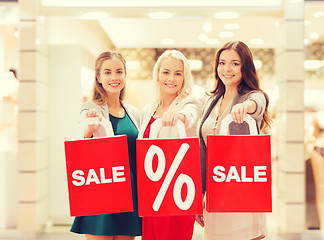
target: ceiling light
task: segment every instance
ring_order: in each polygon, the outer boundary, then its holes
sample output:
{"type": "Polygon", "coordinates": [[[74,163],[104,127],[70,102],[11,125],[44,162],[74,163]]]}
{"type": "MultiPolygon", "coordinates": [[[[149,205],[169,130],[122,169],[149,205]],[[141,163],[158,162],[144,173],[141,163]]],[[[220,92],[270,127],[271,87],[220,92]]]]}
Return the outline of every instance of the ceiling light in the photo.
{"type": "Polygon", "coordinates": [[[191,69],[191,70],[195,71],[197,70],[201,70],[202,66],[202,61],[200,60],[188,60],[189,65],[191,69]]]}
{"type": "Polygon", "coordinates": [[[42,21],[43,21],[47,18],[43,15],[39,15],[41,16],[37,16],[37,20],[42,21]]]}
{"type": "Polygon", "coordinates": [[[304,0],[289,0],[290,3],[299,3],[304,2],[304,0]]]}
{"type": "Polygon", "coordinates": [[[217,12],[219,13],[215,13],[214,16],[215,18],[220,19],[235,19],[239,17],[240,16],[239,13],[235,12],[217,12]]]}
{"type": "Polygon", "coordinates": [[[219,39],[215,38],[210,38],[205,42],[210,45],[215,45],[219,44],[220,40],[219,42],[219,39]]]}
{"type": "Polygon", "coordinates": [[[231,38],[235,35],[234,34],[233,32],[220,32],[219,35],[220,37],[225,38],[231,38]]]}
{"type": "Polygon", "coordinates": [[[82,16],[83,19],[99,19],[108,18],[109,16],[109,14],[105,12],[86,12],[88,13],[84,13],[82,16]]]}
{"type": "Polygon", "coordinates": [[[311,38],[315,40],[319,39],[319,34],[315,32],[311,32],[313,33],[310,33],[310,38],[311,38]]]}
{"type": "Polygon", "coordinates": [[[204,22],[202,28],[203,31],[207,33],[211,32],[212,30],[212,23],[210,22],[204,22]]]}
{"type": "Polygon", "coordinates": [[[323,17],[324,15],[324,11],[318,11],[316,12],[312,15],[316,18],[323,17]]]}
{"type": "Polygon", "coordinates": [[[140,65],[138,61],[126,61],[126,68],[129,69],[138,69],[140,65]]]}
{"type": "Polygon", "coordinates": [[[200,41],[205,42],[208,40],[208,36],[205,34],[200,34],[199,37],[198,37],[200,41]]]}
{"type": "Polygon", "coordinates": [[[306,38],[304,40],[304,44],[307,45],[310,43],[310,40],[306,38]]]}
{"type": "Polygon", "coordinates": [[[251,45],[260,45],[264,44],[264,39],[258,38],[254,38],[256,39],[251,39],[250,42],[251,45]]]}
{"type": "Polygon", "coordinates": [[[324,61],[316,60],[305,60],[304,63],[304,67],[305,69],[310,71],[314,71],[318,69],[323,66],[324,66],[324,61]]]}
{"type": "Polygon", "coordinates": [[[305,20],[304,23],[305,26],[309,26],[310,25],[310,21],[309,20],[305,20]]]}
{"type": "Polygon", "coordinates": [[[275,22],[274,24],[275,28],[279,28],[280,27],[280,23],[279,22],[275,22]]]}
{"type": "Polygon", "coordinates": [[[162,39],[161,42],[162,44],[167,45],[171,45],[175,43],[175,40],[172,38],[164,38],[166,39],[162,39]]]}
{"type": "Polygon", "coordinates": [[[253,60],[254,64],[256,69],[260,69],[262,67],[263,63],[261,60],[253,60]]]}
{"type": "Polygon", "coordinates": [[[169,12],[152,12],[148,14],[149,18],[156,19],[169,19],[173,17],[173,14],[169,12]]]}
{"type": "Polygon", "coordinates": [[[224,29],[229,30],[236,30],[240,28],[240,25],[235,23],[229,23],[224,25],[224,29]]]}

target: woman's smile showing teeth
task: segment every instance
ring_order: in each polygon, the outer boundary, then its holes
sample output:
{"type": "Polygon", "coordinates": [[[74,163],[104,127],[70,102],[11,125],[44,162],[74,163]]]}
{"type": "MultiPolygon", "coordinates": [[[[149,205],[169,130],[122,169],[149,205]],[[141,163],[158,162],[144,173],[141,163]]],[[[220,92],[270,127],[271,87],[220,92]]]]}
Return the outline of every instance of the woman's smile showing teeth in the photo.
{"type": "Polygon", "coordinates": [[[178,85],[167,83],[165,83],[166,86],[172,88],[176,87],[178,85]]]}
{"type": "Polygon", "coordinates": [[[225,78],[231,78],[235,75],[224,75],[225,78]]]}
{"type": "Polygon", "coordinates": [[[120,85],[120,83],[110,83],[109,85],[113,87],[116,87],[120,85]]]}

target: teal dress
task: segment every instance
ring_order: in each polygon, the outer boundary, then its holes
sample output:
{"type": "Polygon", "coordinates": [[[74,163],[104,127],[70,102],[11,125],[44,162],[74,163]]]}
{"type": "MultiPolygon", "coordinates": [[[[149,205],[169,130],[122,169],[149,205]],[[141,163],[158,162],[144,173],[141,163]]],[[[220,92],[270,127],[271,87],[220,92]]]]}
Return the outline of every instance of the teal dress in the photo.
{"type": "Polygon", "coordinates": [[[132,212],[108,214],[85,216],[75,217],[71,230],[71,232],[82,234],[100,235],[111,236],[117,235],[134,236],[142,236],[142,219],[138,215],[137,185],[136,178],[136,139],[139,132],[126,112],[125,113],[124,117],[120,118],[109,115],[115,135],[121,135],[126,134],[128,143],[129,159],[132,188],[133,202],[134,211],[132,212]]]}

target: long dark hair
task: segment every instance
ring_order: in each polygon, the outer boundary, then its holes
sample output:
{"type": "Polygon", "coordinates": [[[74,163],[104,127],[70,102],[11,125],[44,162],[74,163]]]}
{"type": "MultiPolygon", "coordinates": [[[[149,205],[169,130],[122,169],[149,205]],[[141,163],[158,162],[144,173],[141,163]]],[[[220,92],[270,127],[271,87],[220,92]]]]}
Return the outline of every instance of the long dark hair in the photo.
{"type": "Polygon", "coordinates": [[[225,93],[225,85],[221,80],[218,74],[217,70],[219,63],[219,59],[221,54],[224,50],[228,50],[232,49],[236,51],[240,57],[242,66],[241,69],[242,76],[242,80],[237,87],[238,94],[245,94],[252,91],[259,91],[263,93],[266,99],[266,106],[262,122],[261,123],[261,129],[265,128],[265,127],[270,125],[271,120],[269,116],[268,110],[269,100],[268,95],[260,88],[259,79],[255,67],[253,60],[253,56],[251,51],[247,45],[240,41],[230,41],[221,47],[217,52],[215,56],[214,76],[215,78],[215,89],[210,92],[213,95],[219,94],[222,95],[225,93]]]}
{"type": "MultiPolygon", "coordinates": [[[[100,72],[102,64],[105,60],[109,60],[115,58],[119,59],[123,64],[124,65],[125,75],[126,73],[126,62],[124,58],[121,53],[113,51],[108,51],[101,53],[97,58],[95,62],[95,79],[92,90],[92,93],[91,100],[100,105],[103,105],[107,103],[107,97],[106,92],[101,83],[100,84],[97,78],[100,74],[100,72]]],[[[124,99],[125,91],[125,87],[121,90],[120,94],[119,99],[122,100],[124,99]]]]}

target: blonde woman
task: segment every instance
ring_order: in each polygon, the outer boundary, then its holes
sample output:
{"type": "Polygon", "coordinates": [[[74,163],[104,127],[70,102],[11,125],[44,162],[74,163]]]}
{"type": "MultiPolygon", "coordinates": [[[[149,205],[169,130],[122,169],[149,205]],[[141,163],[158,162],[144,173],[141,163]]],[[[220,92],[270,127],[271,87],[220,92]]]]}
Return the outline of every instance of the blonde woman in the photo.
{"type": "Polygon", "coordinates": [[[81,107],[81,122],[85,122],[89,118],[99,117],[100,122],[97,124],[83,124],[82,134],[84,138],[103,137],[107,135],[108,130],[103,121],[107,121],[112,127],[114,135],[119,135],[126,134],[127,136],[133,200],[133,212],[97,215],[76,217],[72,226],[71,231],[79,234],[85,234],[86,240],[134,240],[136,236],[140,236],[142,228],[142,221],[138,214],[137,202],[136,173],[136,140],[138,133],[138,127],[140,115],[139,111],[132,106],[122,102],[124,95],[126,80],[126,63],[123,57],[120,53],[112,51],[107,51],[99,55],[95,63],[95,79],[93,88],[91,101],[84,103],[81,107]]]}
{"type": "MultiPolygon", "coordinates": [[[[152,123],[157,119],[162,119],[162,127],[157,138],[171,138],[179,136],[174,126],[178,120],[184,123],[187,136],[196,136],[196,131],[197,123],[200,113],[200,103],[195,97],[191,95],[193,84],[193,80],[188,62],[185,56],[180,52],[176,50],[167,50],[160,56],[155,65],[153,71],[153,80],[155,84],[157,95],[157,99],[144,108],[142,116],[143,118],[139,134],[139,138],[148,138],[152,123]]],[[[191,240],[193,233],[195,216],[167,216],[163,217],[143,217],[143,231],[142,240],[191,240]]]]}

